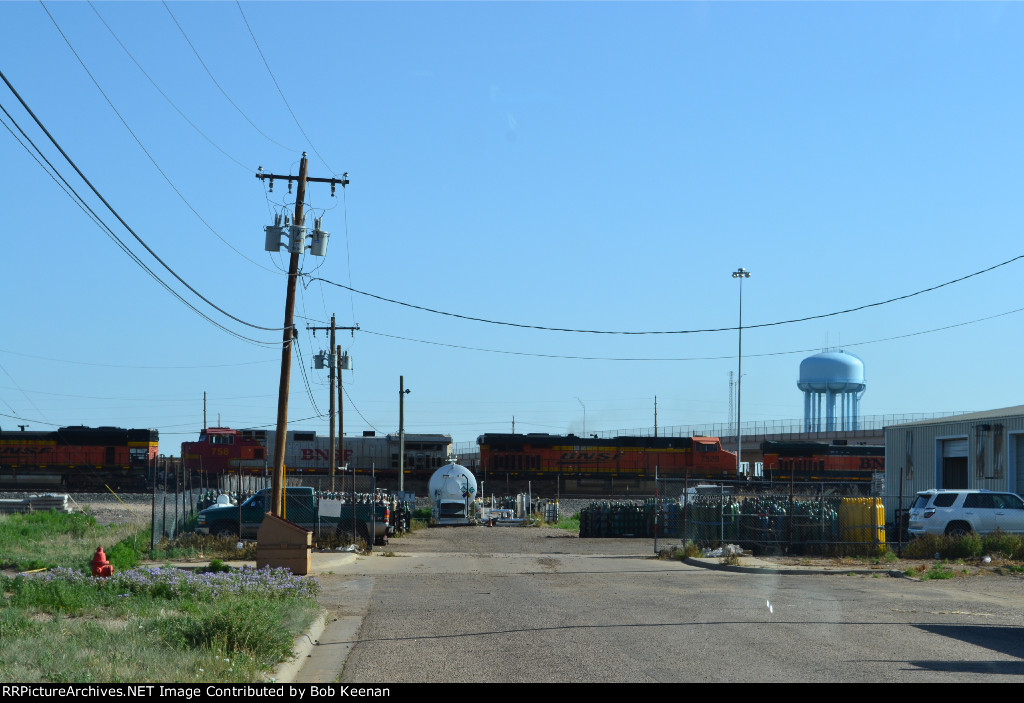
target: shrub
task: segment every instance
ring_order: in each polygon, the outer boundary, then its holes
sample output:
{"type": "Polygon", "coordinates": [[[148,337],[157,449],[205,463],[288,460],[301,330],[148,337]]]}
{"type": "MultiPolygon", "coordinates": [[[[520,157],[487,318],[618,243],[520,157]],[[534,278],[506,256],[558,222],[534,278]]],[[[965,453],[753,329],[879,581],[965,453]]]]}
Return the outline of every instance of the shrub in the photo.
{"type": "Polygon", "coordinates": [[[221,559],[213,559],[210,563],[201,573],[228,573],[233,571],[232,567],[226,564],[221,559]]]}
{"type": "Polygon", "coordinates": [[[979,557],[984,553],[982,539],[979,535],[972,533],[964,536],[938,535],[925,535],[915,539],[908,544],[904,550],[904,556],[911,558],[934,558],[937,553],[940,558],[951,559],[957,559],[979,557]]]}
{"type": "Polygon", "coordinates": [[[981,540],[981,554],[1000,556],[1006,559],[1015,560],[1024,558],[1024,536],[999,531],[985,536],[981,540]]]}

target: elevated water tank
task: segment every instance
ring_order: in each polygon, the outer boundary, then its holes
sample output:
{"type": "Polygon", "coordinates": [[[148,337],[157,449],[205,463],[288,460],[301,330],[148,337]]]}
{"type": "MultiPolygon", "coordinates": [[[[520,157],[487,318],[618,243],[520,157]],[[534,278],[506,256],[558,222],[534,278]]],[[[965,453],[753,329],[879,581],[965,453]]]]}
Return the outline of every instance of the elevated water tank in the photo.
{"type": "Polygon", "coordinates": [[[823,352],[804,359],[800,365],[799,389],[804,392],[804,431],[858,430],[859,402],[866,388],[863,361],[855,355],[840,350],[823,352]],[[821,416],[824,408],[824,424],[821,416]]]}

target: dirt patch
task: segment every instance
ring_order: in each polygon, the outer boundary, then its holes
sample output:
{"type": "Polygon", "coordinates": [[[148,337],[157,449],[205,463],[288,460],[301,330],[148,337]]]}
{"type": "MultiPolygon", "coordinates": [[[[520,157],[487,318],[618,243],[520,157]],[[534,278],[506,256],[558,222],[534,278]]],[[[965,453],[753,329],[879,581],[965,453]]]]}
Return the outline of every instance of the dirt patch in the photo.
{"type": "Polygon", "coordinates": [[[145,526],[151,524],[151,503],[106,501],[100,502],[86,498],[80,498],[71,503],[75,510],[87,513],[95,518],[98,524],[104,525],[119,524],[134,524],[140,526],[145,526]]]}
{"type": "Polygon", "coordinates": [[[937,559],[901,559],[891,560],[866,558],[834,557],[778,556],[780,557],[759,557],[759,561],[775,564],[781,568],[794,567],[813,569],[824,569],[840,571],[846,569],[861,571],[866,570],[876,570],[881,573],[896,571],[912,577],[930,578],[929,573],[949,571],[953,578],[965,576],[988,575],[1015,575],[1021,564],[998,558],[991,558],[987,563],[981,558],[976,558],[948,561],[937,559]]]}

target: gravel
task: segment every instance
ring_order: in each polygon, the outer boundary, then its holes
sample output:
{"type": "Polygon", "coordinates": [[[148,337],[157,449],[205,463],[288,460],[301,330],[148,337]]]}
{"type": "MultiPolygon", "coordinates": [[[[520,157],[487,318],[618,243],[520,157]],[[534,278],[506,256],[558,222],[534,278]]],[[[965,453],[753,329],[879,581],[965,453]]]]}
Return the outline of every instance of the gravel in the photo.
{"type": "MultiPolygon", "coordinates": [[[[71,493],[39,491],[37,492],[8,492],[0,493],[0,499],[22,499],[30,495],[67,495],[72,509],[77,512],[85,512],[94,516],[100,525],[135,523],[139,525],[150,525],[151,517],[152,495],[135,493],[118,495],[97,493],[71,493]]],[[[162,506],[163,494],[157,494],[157,504],[162,506]]],[[[168,494],[169,499],[173,500],[173,494],[168,494]]]]}

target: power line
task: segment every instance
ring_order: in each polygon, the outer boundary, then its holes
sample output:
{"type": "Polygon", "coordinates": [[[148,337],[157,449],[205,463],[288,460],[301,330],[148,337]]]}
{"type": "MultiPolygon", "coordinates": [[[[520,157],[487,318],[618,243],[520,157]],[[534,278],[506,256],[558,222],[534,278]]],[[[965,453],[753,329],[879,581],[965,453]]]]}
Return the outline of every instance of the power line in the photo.
{"type": "Polygon", "coordinates": [[[366,424],[368,426],[376,432],[380,431],[368,420],[365,417],[360,410],[351,397],[347,388],[343,387],[342,389],[346,397],[349,401],[353,408],[366,424]]]}
{"type": "MultiPolygon", "coordinates": [[[[2,370],[7,377],[11,379],[15,386],[22,394],[39,414],[45,417],[45,413],[38,407],[32,398],[28,395],[24,389],[22,389],[14,378],[1,363],[0,366],[0,370],[2,370]]],[[[5,402],[12,411],[15,409],[5,402]]]]}
{"type": "Polygon", "coordinates": [[[315,147],[302,126],[287,100],[284,93],[270,68],[269,64],[258,43],[251,27],[248,22],[240,3],[236,0],[236,4],[242,17],[244,23],[249,32],[251,38],[281,98],[303,136],[310,145],[310,147],[332,174],[334,171],[315,147]]]}
{"type": "MultiPolygon", "coordinates": [[[[489,324],[544,331],[612,335],[673,335],[733,331],[738,330],[737,326],[681,330],[630,331],[620,331],[551,327],[529,324],[500,321],[448,312],[434,309],[388,298],[325,279],[315,277],[311,279],[319,281],[374,299],[434,314],[489,324]]],[[[904,300],[946,287],[992,271],[1015,262],[1024,258],[1022,254],[979,271],[933,286],[910,293],[885,300],[827,313],[767,323],[744,325],[743,329],[764,328],[809,321],[847,314],[904,300]]]]}
{"type": "Polygon", "coordinates": [[[126,54],[152,85],[180,116],[201,136],[212,146],[233,162],[249,173],[252,169],[230,154],[215,142],[184,113],[145,70],[132,54],[114,31],[99,12],[92,1],[88,0],[88,4],[126,54]]]}
{"type": "MultiPolygon", "coordinates": [[[[258,345],[273,346],[271,342],[264,342],[244,336],[230,329],[209,317],[175,291],[141,260],[92,209],[67,181],[28,136],[9,112],[0,103],[0,109],[11,121],[22,135],[45,162],[49,169],[43,165],[32,151],[14,135],[16,140],[68,196],[130,259],[170,294],[191,310],[214,326],[243,341],[258,345]]],[[[5,127],[13,134],[9,126],[4,122],[5,127]]],[[[0,77],[6,78],[0,70],[0,77]]],[[[8,81],[8,86],[13,90],[8,81]]]]}
{"type": "Polygon", "coordinates": [[[261,130],[255,124],[246,114],[231,98],[216,79],[201,57],[198,51],[164,0],[163,5],[204,69],[214,84],[220,91],[228,101],[257,132],[271,142],[276,145],[294,153],[296,150],[288,147],[275,140],[261,130]]]}
{"type": "Polygon", "coordinates": [[[6,354],[39,360],[43,361],[95,367],[123,369],[158,370],[184,370],[207,369],[233,367],[272,363],[277,360],[270,359],[255,361],[229,363],[209,364],[146,365],[114,364],[55,358],[27,354],[6,349],[0,349],[0,354],[6,354]]]}
{"type": "MultiPolygon", "coordinates": [[[[372,335],[436,346],[480,352],[541,358],[575,360],[631,362],[676,362],[719,360],[734,359],[735,355],[726,355],[699,357],[605,357],[570,355],[562,355],[481,348],[411,338],[377,332],[363,328],[359,331],[372,335]]],[[[1024,307],[984,317],[931,329],[871,340],[844,344],[843,347],[860,346],[908,338],[943,331],[990,320],[1024,311],[1024,307]]],[[[814,352],[819,350],[816,348],[750,354],[744,355],[751,357],[765,357],[814,352]]]]}
{"type": "MultiPolygon", "coordinates": [[[[206,303],[224,315],[244,325],[255,329],[267,331],[283,331],[283,328],[264,327],[250,323],[229,313],[215,304],[200,293],[180,276],[167,264],[154,251],[127,223],[120,215],[95,187],[50,133],[24,100],[0,69],[0,77],[22,105],[22,106],[61,154],[96,196],[124,227],[146,250],[155,259],[183,285],[194,294],[206,303]]],[[[14,121],[12,117],[5,112],[12,121],[14,121]]],[[[249,340],[258,343],[263,343],[256,340],[249,340]]],[[[237,333],[230,332],[238,337],[237,333]]],[[[178,296],[183,302],[185,301],[178,296]]],[[[157,277],[157,281],[161,280],[157,277]]],[[[167,285],[161,281],[166,286],[167,285]]]]}
{"type": "Polygon", "coordinates": [[[265,267],[252,259],[235,247],[216,230],[192,205],[155,159],[123,117],[87,66],[44,3],[40,0],[41,4],[67,45],[110,107],[140,148],[163,178],[188,208],[206,228],[234,252],[247,261],[260,268],[272,273],[279,273],[272,269],[265,267]]]}
{"type": "Polygon", "coordinates": [[[92,209],[67,181],[28,136],[9,112],[0,103],[0,109],[10,120],[32,147],[45,162],[45,167],[38,157],[17,137],[5,121],[4,126],[37,163],[79,208],[138,266],[150,276],[169,293],[198,315],[213,325],[243,341],[258,345],[272,346],[274,344],[246,337],[228,328],[206,315],[175,291],[139,258],[92,209]]]}
{"type": "Polygon", "coordinates": [[[302,363],[302,355],[298,336],[294,336],[294,341],[295,353],[300,357],[300,363],[299,365],[302,375],[306,392],[313,408],[320,417],[324,415],[319,409],[312,392],[304,363],[302,363]]]}

